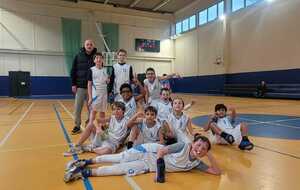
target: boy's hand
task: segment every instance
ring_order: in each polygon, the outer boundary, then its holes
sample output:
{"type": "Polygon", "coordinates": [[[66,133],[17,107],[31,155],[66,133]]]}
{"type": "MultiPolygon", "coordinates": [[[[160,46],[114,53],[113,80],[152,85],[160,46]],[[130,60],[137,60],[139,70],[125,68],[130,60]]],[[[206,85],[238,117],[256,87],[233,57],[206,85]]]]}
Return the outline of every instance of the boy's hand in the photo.
{"type": "Polygon", "coordinates": [[[110,78],[109,76],[106,80],[106,83],[109,84],[110,82],[110,78]]]}
{"type": "Polygon", "coordinates": [[[89,97],[88,103],[88,107],[90,107],[92,103],[92,99],[90,98],[89,97]]]}

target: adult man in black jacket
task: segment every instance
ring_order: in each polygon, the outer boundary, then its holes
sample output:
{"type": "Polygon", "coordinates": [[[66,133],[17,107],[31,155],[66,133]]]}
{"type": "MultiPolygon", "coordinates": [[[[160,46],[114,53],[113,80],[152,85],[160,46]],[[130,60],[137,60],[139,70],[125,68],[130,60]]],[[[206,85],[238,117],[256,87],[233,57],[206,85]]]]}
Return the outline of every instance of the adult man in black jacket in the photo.
{"type": "Polygon", "coordinates": [[[94,42],[89,39],[84,41],[84,47],[80,49],[80,52],[76,55],[74,59],[73,64],[71,71],[72,87],[72,91],[75,95],[75,119],[74,117],[75,126],[72,131],[72,134],[77,134],[81,132],[80,126],[81,124],[81,113],[84,102],[86,100],[87,96],[87,74],[89,69],[93,66],[94,66],[93,57],[97,50],[95,47],[94,42]]]}

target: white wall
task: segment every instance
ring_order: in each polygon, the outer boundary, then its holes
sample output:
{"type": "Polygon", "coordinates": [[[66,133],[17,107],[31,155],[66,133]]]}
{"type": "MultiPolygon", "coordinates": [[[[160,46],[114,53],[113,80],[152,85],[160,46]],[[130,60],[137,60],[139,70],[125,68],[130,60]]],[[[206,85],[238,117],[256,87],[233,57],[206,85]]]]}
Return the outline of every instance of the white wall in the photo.
{"type": "MultiPolygon", "coordinates": [[[[174,65],[175,71],[183,73],[184,76],[197,76],[230,73],[252,72],[291,69],[300,68],[300,45],[299,41],[300,27],[299,23],[300,13],[300,0],[285,0],[283,1],[275,1],[271,3],[263,1],[255,5],[230,14],[224,22],[219,20],[214,21],[189,32],[184,33],[176,39],[175,46],[176,57],[174,65]],[[224,62],[218,66],[214,63],[218,57],[222,57],[224,62]]],[[[181,15],[186,15],[197,7],[187,7],[184,12],[180,11],[176,15],[179,19],[181,15]]],[[[203,9],[199,6],[198,10],[203,9]]]]}
{"type": "Polygon", "coordinates": [[[104,49],[102,40],[99,38],[94,22],[119,23],[119,46],[128,50],[128,63],[133,65],[136,73],[144,72],[146,67],[150,66],[168,73],[172,71],[173,50],[174,46],[173,41],[169,40],[169,30],[172,16],[168,15],[146,13],[139,11],[131,11],[121,8],[113,8],[110,6],[98,5],[94,3],[81,2],[79,3],[71,3],[55,0],[50,1],[42,0],[26,0],[22,1],[16,0],[0,0],[0,75],[7,75],[9,70],[15,70],[30,71],[32,76],[68,76],[64,61],[62,42],[62,31],[61,17],[80,19],[82,22],[82,39],[91,38],[95,40],[97,47],[100,51],[104,49]],[[135,52],[134,47],[134,38],[141,38],[161,40],[161,53],[143,53],[135,52]]]}

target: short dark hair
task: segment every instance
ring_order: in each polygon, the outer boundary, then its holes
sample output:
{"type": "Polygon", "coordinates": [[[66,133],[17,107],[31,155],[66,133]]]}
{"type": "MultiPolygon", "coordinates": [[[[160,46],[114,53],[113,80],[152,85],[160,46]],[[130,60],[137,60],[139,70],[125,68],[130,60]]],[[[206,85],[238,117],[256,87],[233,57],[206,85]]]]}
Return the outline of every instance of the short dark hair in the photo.
{"type": "Polygon", "coordinates": [[[103,54],[99,52],[96,52],[93,56],[93,62],[97,56],[99,56],[103,58],[104,58],[103,54]]]}
{"type": "Polygon", "coordinates": [[[226,113],[227,111],[227,107],[223,104],[216,104],[215,107],[215,112],[220,111],[218,110],[224,109],[226,113]]]}
{"type": "Polygon", "coordinates": [[[161,95],[163,91],[171,92],[170,91],[170,89],[166,88],[161,88],[160,93],[161,95]]]}
{"type": "Polygon", "coordinates": [[[124,113],[126,109],[126,108],[125,104],[123,102],[117,101],[113,103],[113,107],[114,106],[121,109],[124,113]]]}
{"type": "Polygon", "coordinates": [[[157,114],[157,109],[155,107],[151,106],[147,106],[144,111],[146,113],[147,112],[151,112],[155,113],[156,116],[157,114]]]}
{"type": "Polygon", "coordinates": [[[155,70],[151,67],[150,67],[146,69],[146,73],[150,71],[153,71],[155,74],[155,70]]]}
{"type": "Polygon", "coordinates": [[[202,140],[200,141],[206,142],[208,145],[208,152],[211,148],[211,144],[208,138],[198,133],[197,132],[194,136],[194,138],[193,142],[197,142],[200,138],[202,140]]]}
{"type": "Polygon", "coordinates": [[[120,87],[120,94],[124,88],[128,88],[130,91],[131,92],[132,92],[132,88],[130,84],[126,83],[123,83],[120,87]]]}
{"type": "Polygon", "coordinates": [[[117,55],[120,55],[118,54],[122,52],[125,53],[127,56],[127,51],[124,49],[120,49],[117,51],[117,55]]]}
{"type": "Polygon", "coordinates": [[[183,108],[185,105],[184,100],[183,99],[179,97],[175,97],[172,101],[172,103],[171,104],[173,108],[173,104],[174,100],[181,100],[183,104],[183,108]]]}

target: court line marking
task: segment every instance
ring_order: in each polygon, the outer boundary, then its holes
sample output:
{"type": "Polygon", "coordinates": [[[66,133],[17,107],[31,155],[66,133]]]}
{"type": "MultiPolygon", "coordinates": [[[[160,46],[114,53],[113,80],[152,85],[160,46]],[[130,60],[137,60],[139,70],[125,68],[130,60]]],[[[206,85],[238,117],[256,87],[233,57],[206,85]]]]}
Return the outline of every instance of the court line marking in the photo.
{"type": "Polygon", "coordinates": [[[258,120],[249,119],[241,117],[238,118],[240,118],[247,121],[257,122],[257,124],[272,124],[278,126],[290,128],[296,129],[300,130],[300,127],[298,127],[287,125],[275,123],[271,122],[273,121],[269,122],[271,121],[266,122],[256,121],[258,120]]]}
{"type": "Polygon", "coordinates": [[[11,110],[8,114],[9,115],[10,115],[18,109],[26,103],[24,102],[22,102],[19,104],[11,110]]]}
{"type": "Polygon", "coordinates": [[[2,147],[9,138],[13,133],[20,125],[19,125],[21,122],[25,117],[33,106],[34,105],[33,101],[24,113],[17,122],[14,126],[14,127],[10,129],[10,130],[3,139],[2,139],[0,143],[0,147],[2,147]]]}
{"type": "Polygon", "coordinates": [[[300,159],[300,157],[299,156],[287,153],[276,150],[262,146],[258,145],[254,145],[254,147],[255,147],[265,150],[275,153],[281,154],[282,155],[291,157],[296,159],[300,159]]]}
{"type": "MultiPolygon", "coordinates": [[[[123,177],[131,187],[133,190],[142,190],[140,186],[130,177],[126,176],[128,175],[123,175],[123,177]]],[[[65,107],[61,101],[58,101],[58,102],[69,115],[73,120],[74,118],[74,117],[69,110],[65,107]]]]}
{"type": "MultiPolygon", "coordinates": [[[[58,110],[57,109],[57,108],[54,103],[53,106],[53,108],[56,114],[58,120],[60,124],[60,126],[63,132],[65,139],[67,142],[69,146],[69,148],[72,148],[73,147],[71,139],[69,136],[67,131],[62,120],[58,110]]],[[[83,178],[84,185],[86,190],[93,190],[93,188],[88,178],[83,178]]],[[[78,160],[79,158],[77,154],[76,154],[72,155],[72,156],[74,160],[78,160]]]]}
{"type": "Polygon", "coordinates": [[[64,146],[69,145],[67,144],[55,144],[53,145],[42,146],[36,147],[27,147],[23,148],[11,149],[1,150],[0,153],[13,152],[29,151],[34,150],[39,150],[43,149],[52,148],[64,146]]]}

